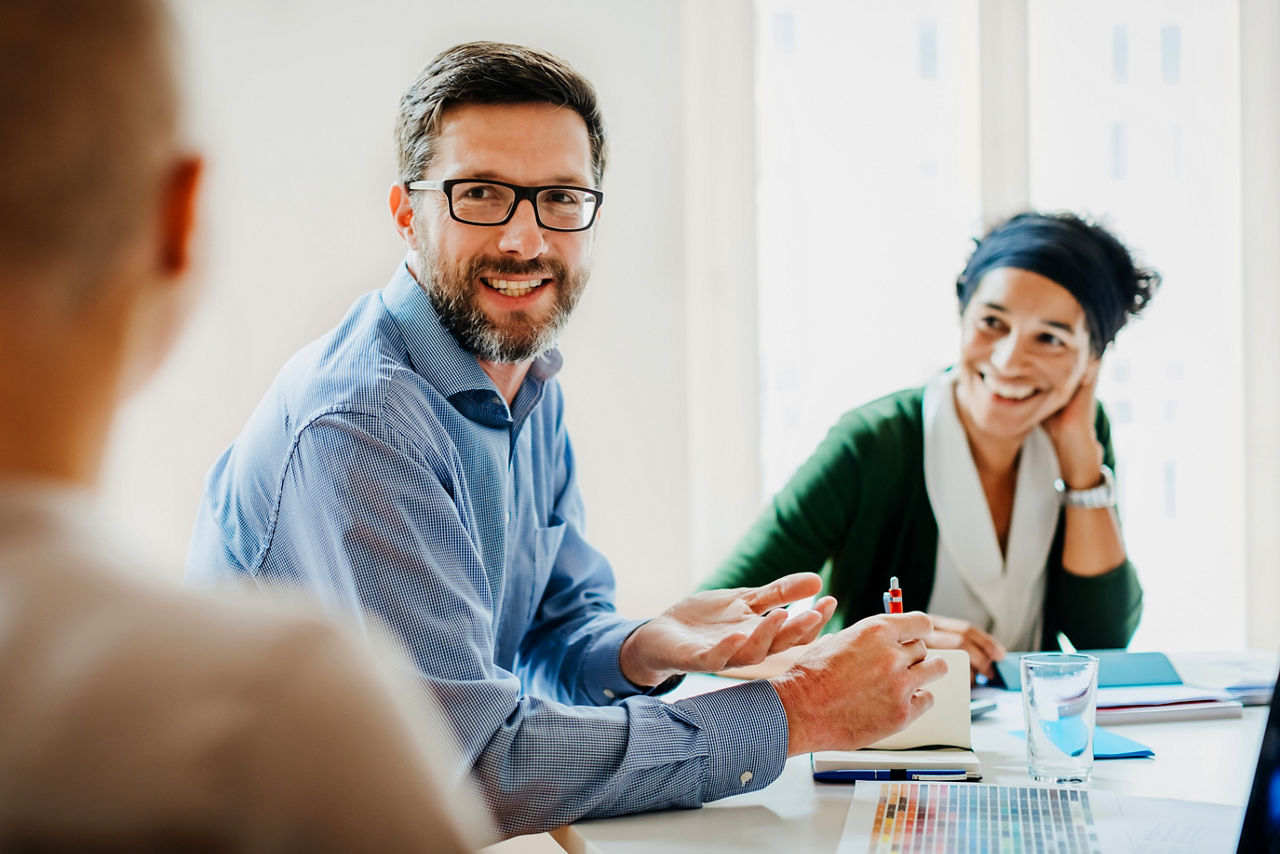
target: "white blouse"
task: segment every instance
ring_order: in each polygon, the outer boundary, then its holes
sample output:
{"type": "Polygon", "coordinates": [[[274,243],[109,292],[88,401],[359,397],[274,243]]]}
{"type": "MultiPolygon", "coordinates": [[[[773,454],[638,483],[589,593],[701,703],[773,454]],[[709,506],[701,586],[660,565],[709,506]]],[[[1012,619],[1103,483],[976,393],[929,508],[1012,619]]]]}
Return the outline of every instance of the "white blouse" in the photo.
{"type": "Polygon", "coordinates": [[[923,401],[925,485],[938,527],[938,547],[933,588],[928,612],[963,619],[995,636],[1009,650],[1038,650],[1043,626],[1043,607],[1046,584],[1045,567],[1058,522],[1060,501],[1053,484],[1060,475],[1055,450],[1046,432],[1038,425],[1025,440],[1019,455],[1014,500],[1006,553],[1002,556],[990,511],[955,402],[955,386],[958,374],[953,368],[934,377],[925,387],[923,401]]]}

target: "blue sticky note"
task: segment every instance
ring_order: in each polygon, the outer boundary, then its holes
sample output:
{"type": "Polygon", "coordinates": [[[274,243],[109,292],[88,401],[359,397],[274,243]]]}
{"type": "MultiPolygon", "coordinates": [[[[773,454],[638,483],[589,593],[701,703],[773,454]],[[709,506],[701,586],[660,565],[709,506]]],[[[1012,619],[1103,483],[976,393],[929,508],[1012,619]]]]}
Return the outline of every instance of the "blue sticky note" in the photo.
{"type": "Polygon", "coordinates": [[[1095,727],[1094,742],[1095,759],[1147,758],[1154,757],[1154,751],[1149,747],[1127,737],[1101,727],[1095,727]]]}
{"type": "MultiPolygon", "coordinates": [[[[1154,751],[1149,747],[1122,735],[1101,727],[1095,727],[1093,748],[1095,760],[1154,757],[1154,751]]],[[[1015,730],[1012,734],[1025,739],[1025,730],[1015,730]]]]}

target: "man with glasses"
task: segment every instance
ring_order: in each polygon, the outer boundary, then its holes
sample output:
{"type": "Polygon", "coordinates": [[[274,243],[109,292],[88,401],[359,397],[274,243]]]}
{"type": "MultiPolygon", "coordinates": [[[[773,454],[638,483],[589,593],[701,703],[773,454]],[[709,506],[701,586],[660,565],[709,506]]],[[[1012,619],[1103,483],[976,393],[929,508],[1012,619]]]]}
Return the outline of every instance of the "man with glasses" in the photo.
{"type": "Polygon", "coordinates": [[[699,803],[760,788],[778,776],[786,756],[821,748],[862,746],[905,725],[933,702],[923,687],[946,667],[922,657],[929,619],[921,614],[873,618],[815,645],[795,669],[774,680],[749,682],[668,705],[654,698],[688,673],[757,662],[767,654],[812,641],[835,607],[829,596],[790,620],[780,605],[819,592],[815,574],[792,575],[763,588],[697,593],[648,622],[616,616],[612,569],[582,536],[582,506],[557,380],[561,359],[553,345],[587,281],[605,161],[604,129],[592,86],[574,70],[548,54],[511,45],[472,43],[449,49],[427,66],[402,99],[398,124],[400,180],[390,189],[390,212],[410,252],[387,286],[360,299],[337,328],[290,360],[243,432],[210,473],[188,561],[189,577],[251,576],[263,584],[300,585],[355,619],[383,619],[401,636],[449,717],[504,833],[529,832],[588,817],[699,803]]]}

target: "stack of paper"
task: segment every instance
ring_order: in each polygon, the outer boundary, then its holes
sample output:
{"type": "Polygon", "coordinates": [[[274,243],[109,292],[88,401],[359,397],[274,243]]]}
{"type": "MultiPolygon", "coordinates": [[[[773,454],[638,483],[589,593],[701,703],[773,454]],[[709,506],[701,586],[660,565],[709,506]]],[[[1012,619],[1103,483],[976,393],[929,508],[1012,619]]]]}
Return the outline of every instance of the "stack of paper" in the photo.
{"type": "Polygon", "coordinates": [[[1138,723],[1188,719],[1240,717],[1243,713],[1242,703],[1223,692],[1211,691],[1184,685],[1147,685],[1131,687],[1099,688],[1097,694],[1097,724],[1111,724],[1138,723]]]}
{"type": "Polygon", "coordinates": [[[1264,705],[1270,702],[1276,685],[1277,665],[1275,656],[1256,652],[1204,652],[1180,654],[1178,668],[1185,683],[1221,692],[1245,705],[1264,705]]]}

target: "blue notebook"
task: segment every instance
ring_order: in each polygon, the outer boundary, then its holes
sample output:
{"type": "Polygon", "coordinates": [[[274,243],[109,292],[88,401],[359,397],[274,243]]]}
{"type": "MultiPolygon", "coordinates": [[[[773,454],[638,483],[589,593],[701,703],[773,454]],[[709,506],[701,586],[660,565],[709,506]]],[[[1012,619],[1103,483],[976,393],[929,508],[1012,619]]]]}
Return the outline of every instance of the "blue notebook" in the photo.
{"type": "MultiPolygon", "coordinates": [[[[1098,688],[1180,684],[1182,680],[1170,661],[1162,652],[1129,652],[1122,650],[1081,650],[1099,658],[1098,688]]],[[[1020,690],[1020,658],[1031,653],[1009,653],[1003,660],[995,663],[997,679],[989,684],[1015,691],[1020,690]]]]}

